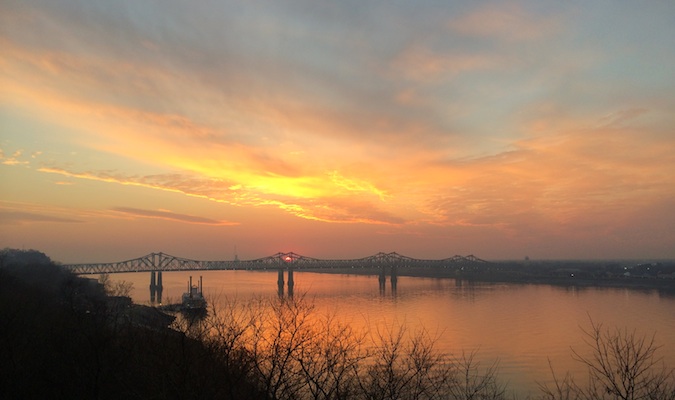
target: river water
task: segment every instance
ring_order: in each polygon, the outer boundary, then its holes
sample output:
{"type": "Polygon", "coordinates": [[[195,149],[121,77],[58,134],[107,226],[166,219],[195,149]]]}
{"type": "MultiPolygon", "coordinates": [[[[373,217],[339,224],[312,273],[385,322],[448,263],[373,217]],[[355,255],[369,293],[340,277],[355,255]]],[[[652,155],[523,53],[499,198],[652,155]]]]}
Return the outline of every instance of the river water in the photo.
{"type": "MultiPolygon", "coordinates": [[[[559,377],[568,371],[580,379],[587,375],[584,367],[572,359],[572,348],[583,354],[587,353],[582,328],[590,328],[590,319],[606,327],[634,330],[640,335],[656,335],[656,341],[661,347],[658,353],[669,368],[675,367],[675,296],[652,291],[609,288],[583,288],[520,284],[467,282],[450,279],[399,277],[395,292],[388,281],[384,291],[380,291],[377,276],[310,273],[296,271],[294,293],[313,301],[319,312],[330,312],[357,328],[368,329],[383,325],[405,325],[410,332],[423,328],[437,338],[436,349],[457,355],[475,350],[482,367],[499,361],[499,380],[508,383],[509,392],[520,398],[539,395],[538,383],[551,383],[549,359],[559,377]]],[[[244,300],[261,296],[278,296],[277,271],[193,271],[193,272],[163,272],[163,303],[179,302],[191,274],[195,283],[202,275],[204,294],[207,298],[244,300]]],[[[150,304],[149,282],[151,273],[111,274],[109,279],[133,282],[132,299],[139,304],[150,304]]]]}

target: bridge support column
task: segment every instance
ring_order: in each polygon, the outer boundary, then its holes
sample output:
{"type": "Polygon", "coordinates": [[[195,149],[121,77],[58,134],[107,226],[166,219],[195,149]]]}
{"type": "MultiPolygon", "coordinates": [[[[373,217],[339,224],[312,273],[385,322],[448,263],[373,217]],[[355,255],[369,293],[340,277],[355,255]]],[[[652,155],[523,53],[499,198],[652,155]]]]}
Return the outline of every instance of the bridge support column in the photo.
{"type": "Polygon", "coordinates": [[[150,291],[150,299],[151,303],[154,303],[157,289],[156,280],[156,275],[155,271],[151,271],[150,283],[149,287],[150,291]]]}
{"type": "Polygon", "coordinates": [[[378,278],[380,290],[382,292],[384,291],[386,282],[386,272],[385,267],[383,264],[380,268],[379,276],[378,278]]]}
{"type": "Polygon", "coordinates": [[[150,291],[150,299],[151,303],[155,303],[155,301],[161,303],[162,301],[163,284],[162,281],[162,271],[151,271],[150,283],[149,287],[150,291]]]}
{"type": "MultiPolygon", "coordinates": [[[[283,297],[284,293],[284,288],[285,284],[284,277],[284,267],[279,267],[278,272],[278,280],[277,278],[278,290],[279,296],[283,297]]],[[[291,296],[293,295],[294,281],[294,272],[292,267],[288,266],[287,268],[288,272],[288,295],[291,296]]]]}
{"type": "Polygon", "coordinates": [[[294,282],[293,269],[290,265],[288,268],[288,295],[291,296],[293,295],[294,282]]]}
{"type": "Polygon", "coordinates": [[[277,282],[279,286],[283,287],[285,282],[284,279],[283,269],[279,268],[281,269],[278,269],[278,278],[277,282]]]}
{"type": "Polygon", "coordinates": [[[391,268],[391,283],[392,291],[396,292],[398,276],[397,275],[397,269],[395,265],[392,265],[391,268]]]}
{"type": "Polygon", "coordinates": [[[284,277],[283,270],[284,269],[280,268],[278,270],[278,280],[277,280],[279,295],[282,296],[283,296],[284,292],[284,277]]]}
{"type": "Polygon", "coordinates": [[[162,271],[158,271],[157,274],[157,302],[161,304],[162,302],[163,283],[162,282],[162,271]]]}

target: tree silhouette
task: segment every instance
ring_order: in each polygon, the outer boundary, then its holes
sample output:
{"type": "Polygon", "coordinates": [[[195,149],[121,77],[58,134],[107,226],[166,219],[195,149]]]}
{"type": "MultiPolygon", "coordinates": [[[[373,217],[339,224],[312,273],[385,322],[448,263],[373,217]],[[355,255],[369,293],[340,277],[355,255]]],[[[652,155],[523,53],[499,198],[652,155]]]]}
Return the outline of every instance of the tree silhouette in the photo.
{"type": "Polygon", "coordinates": [[[658,348],[654,335],[647,337],[637,335],[635,331],[617,328],[612,330],[603,327],[602,323],[596,323],[591,320],[589,329],[582,328],[585,343],[590,351],[588,355],[573,349],[573,358],[588,368],[588,383],[582,386],[576,382],[572,376],[568,374],[560,381],[552,370],[555,388],[540,386],[546,399],[576,400],[607,399],[633,400],[637,399],[662,400],[675,399],[675,371],[666,367],[656,355],[658,348]]]}

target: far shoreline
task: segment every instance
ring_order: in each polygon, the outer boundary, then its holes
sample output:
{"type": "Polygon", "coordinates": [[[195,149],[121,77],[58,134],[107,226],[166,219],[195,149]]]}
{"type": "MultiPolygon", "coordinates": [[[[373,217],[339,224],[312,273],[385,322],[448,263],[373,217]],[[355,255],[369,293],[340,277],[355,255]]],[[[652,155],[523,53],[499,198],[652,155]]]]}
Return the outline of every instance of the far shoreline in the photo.
{"type": "MultiPolygon", "coordinates": [[[[397,272],[397,277],[410,277],[444,279],[454,279],[459,281],[489,283],[501,283],[547,285],[559,287],[596,288],[641,290],[654,290],[675,296],[675,278],[669,277],[631,277],[627,276],[597,277],[572,276],[571,272],[568,276],[550,275],[536,275],[524,274],[518,271],[483,270],[465,271],[449,269],[414,268],[398,267],[397,272]]],[[[326,274],[367,275],[376,276],[380,273],[375,269],[347,268],[321,269],[303,268],[295,272],[310,272],[326,274]]],[[[388,282],[391,278],[390,269],[387,267],[386,276],[388,282]]]]}

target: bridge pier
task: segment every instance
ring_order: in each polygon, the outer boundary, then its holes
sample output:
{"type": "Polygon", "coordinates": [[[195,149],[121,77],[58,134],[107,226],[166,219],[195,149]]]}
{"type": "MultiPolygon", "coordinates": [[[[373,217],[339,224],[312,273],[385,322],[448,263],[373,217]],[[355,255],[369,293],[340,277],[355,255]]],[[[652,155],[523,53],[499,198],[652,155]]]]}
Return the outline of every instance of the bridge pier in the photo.
{"type": "MultiPolygon", "coordinates": [[[[381,293],[384,293],[386,285],[386,281],[387,269],[388,264],[381,264],[378,278],[380,290],[381,293]]],[[[395,292],[397,288],[398,277],[396,265],[390,265],[390,271],[391,287],[393,292],[395,292]]]]}
{"type": "Polygon", "coordinates": [[[396,295],[397,287],[397,283],[398,279],[397,272],[397,268],[394,264],[391,267],[391,284],[392,294],[396,295]]]}
{"type": "Polygon", "coordinates": [[[149,287],[150,291],[150,299],[151,303],[155,303],[156,290],[157,286],[156,285],[156,275],[155,271],[151,271],[150,283],[149,287]]]}
{"type": "Polygon", "coordinates": [[[149,287],[150,291],[150,299],[151,303],[155,303],[156,299],[160,304],[162,301],[162,293],[163,289],[162,276],[162,271],[151,271],[150,283],[149,287]]]}
{"type": "Polygon", "coordinates": [[[383,264],[380,269],[378,280],[379,282],[380,291],[384,293],[386,281],[386,272],[385,267],[383,264]]]}
{"type": "Polygon", "coordinates": [[[283,288],[285,283],[284,278],[283,270],[284,269],[280,268],[278,270],[278,278],[277,282],[279,287],[283,288]]]}
{"type": "Polygon", "coordinates": [[[289,296],[293,296],[294,280],[293,273],[293,269],[289,264],[288,271],[288,294],[289,296]]]}
{"type": "Polygon", "coordinates": [[[160,305],[162,302],[162,294],[163,290],[162,275],[162,271],[158,271],[157,274],[157,301],[160,305]]]}
{"type": "MultiPolygon", "coordinates": [[[[278,290],[279,296],[283,297],[284,293],[284,288],[285,284],[284,277],[284,267],[280,267],[278,270],[278,280],[277,278],[278,290]]],[[[287,267],[288,275],[288,284],[287,282],[288,290],[288,295],[292,297],[293,293],[294,281],[293,268],[289,266],[287,267]]]]}

